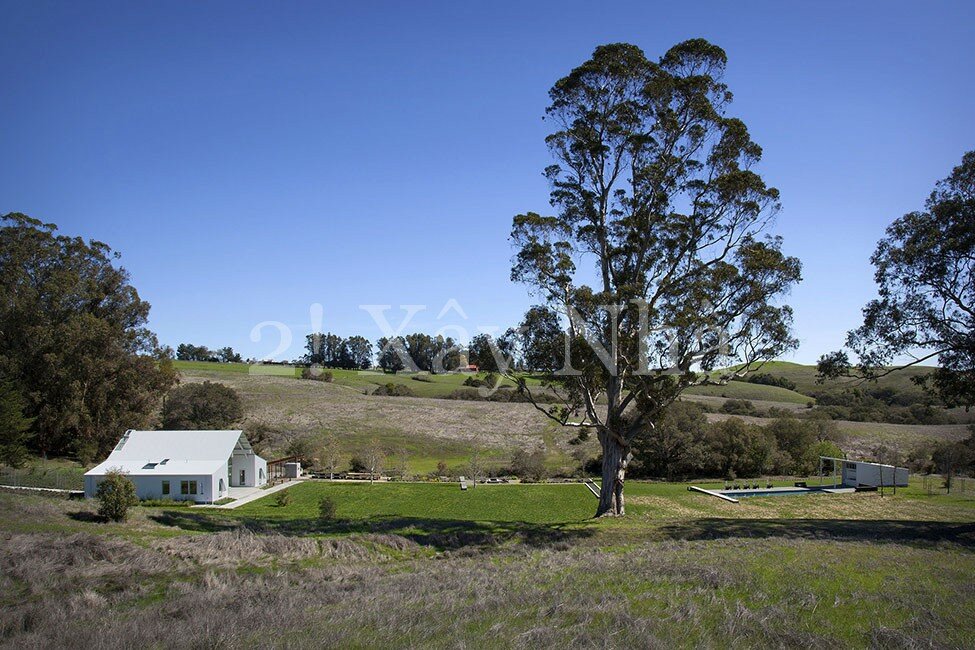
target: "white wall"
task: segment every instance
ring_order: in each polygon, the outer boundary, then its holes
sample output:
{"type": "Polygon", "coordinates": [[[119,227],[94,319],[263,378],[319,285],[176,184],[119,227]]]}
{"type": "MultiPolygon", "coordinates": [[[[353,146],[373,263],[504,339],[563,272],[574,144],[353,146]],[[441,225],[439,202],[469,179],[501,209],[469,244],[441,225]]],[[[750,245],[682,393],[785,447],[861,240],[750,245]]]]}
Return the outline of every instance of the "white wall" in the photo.
{"type": "Polygon", "coordinates": [[[267,483],[267,464],[264,459],[252,453],[234,452],[230,460],[230,464],[232,469],[231,480],[232,487],[255,487],[263,485],[267,483]],[[242,469],[245,473],[245,480],[242,484],[240,481],[240,472],[242,469]]]}
{"type": "MultiPolygon", "coordinates": [[[[219,486],[218,481],[222,472],[218,472],[212,476],[202,475],[188,475],[128,476],[135,486],[137,497],[141,499],[157,499],[190,500],[200,503],[209,503],[222,498],[214,495],[219,486]],[[197,494],[181,495],[181,484],[184,480],[197,482],[197,494]],[[170,492],[167,496],[162,493],[162,483],[167,480],[170,484],[170,492]]],[[[94,498],[96,494],[98,485],[104,477],[98,476],[85,476],[85,498],[94,498]]]]}

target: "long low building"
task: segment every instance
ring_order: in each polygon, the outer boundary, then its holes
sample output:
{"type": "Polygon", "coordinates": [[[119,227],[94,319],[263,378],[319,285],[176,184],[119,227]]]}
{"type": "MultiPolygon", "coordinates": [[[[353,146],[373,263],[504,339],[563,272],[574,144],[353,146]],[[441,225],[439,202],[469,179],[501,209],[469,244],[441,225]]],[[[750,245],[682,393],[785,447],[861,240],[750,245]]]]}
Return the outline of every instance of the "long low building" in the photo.
{"type": "Polygon", "coordinates": [[[821,464],[820,474],[822,475],[822,461],[832,461],[834,470],[834,475],[844,487],[862,488],[887,487],[907,487],[909,480],[909,472],[908,468],[878,463],[835,458],[823,456],[820,460],[821,464]]]}
{"type": "Polygon", "coordinates": [[[86,498],[95,497],[98,485],[108,472],[115,470],[125,473],[134,483],[138,497],[142,499],[162,499],[189,500],[201,503],[211,503],[229,496],[229,487],[258,487],[267,483],[267,462],[254,452],[242,431],[238,430],[196,431],[143,431],[129,430],[122,437],[107,459],[86,473],[84,479],[86,498]]]}

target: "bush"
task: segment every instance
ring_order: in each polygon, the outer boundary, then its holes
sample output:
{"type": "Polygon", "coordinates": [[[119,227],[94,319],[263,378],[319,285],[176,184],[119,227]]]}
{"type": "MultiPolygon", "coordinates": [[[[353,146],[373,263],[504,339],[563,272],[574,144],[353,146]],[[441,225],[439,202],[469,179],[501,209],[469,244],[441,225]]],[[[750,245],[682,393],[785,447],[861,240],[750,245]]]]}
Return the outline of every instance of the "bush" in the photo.
{"type": "Polygon", "coordinates": [[[413,390],[407,386],[390,382],[377,388],[371,395],[384,396],[396,396],[415,397],[416,395],[413,390]]]}
{"type": "Polygon", "coordinates": [[[368,471],[368,466],[366,462],[362,457],[358,455],[354,455],[350,460],[350,471],[353,472],[359,473],[368,471]]]}
{"type": "Polygon", "coordinates": [[[311,367],[307,368],[303,368],[301,372],[301,378],[304,379],[322,381],[328,383],[333,382],[334,376],[331,371],[324,371],[319,367],[311,367]]]}
{"type": "Polygon", "coordinates": [[[721,411],[724,413],[735,415],[755,416],[758,412],[751,401],[747,400],[733,399],[728,399],[722,404],[721,411]]]}
{"type": "Polygon", "coordinates": [[[411,377],[412,380],[422,382],[433,383],[433,381],[428,375],[420,374],[416,374],[411,377]]]}
{"type": "Polygon", "coordinates": [[[545,452],[541,448],[530,452],[524,449],[517,449],[512,457],[511,466],[511,472],[524,481],[529,482],[536,482],[542,480],[546,476],[545,459],[545,452]]]}
{"type": "Polygon", "coordinates": [[[336,515],[336,505],[333,499],[327,496],[319,500],[319,519],[323,522],[330,522],[334,520],[336,515]]]}
{"type": "Polygon", "coordinates": [[[779,387],[794,391],[798,386],[794,382],[784,377],[776,376],[766,373],[758,373],[760,374],[751,375],[744,379],[745,382],[749,383],[779,387]]]}
{"type": "Polygon", "coordinates": [[[167,397],[162,410],[162,423],[164,428],[176,430],[215,429],[224,429],[242,418],[243,411],[239,395],[231,388],[223,384],[206,381],[201,384],[187,384],[172,390],[167,397]]]}
{"type": "Polygon", "coordinates": [[[275,493],[275,503],[277,507],[284,507],[288,506],[291,502],[290,489],[285,489],[275,493]]]}
{"type": "Polygon", "coordinates": [[[126,520],[129,507],[138,504],[135,487],[131,480],[122,471],[110,470],[99,484],[96,493],[99,504],[98,512],[102,516],[112,521],[120,522],[126,520]]]}

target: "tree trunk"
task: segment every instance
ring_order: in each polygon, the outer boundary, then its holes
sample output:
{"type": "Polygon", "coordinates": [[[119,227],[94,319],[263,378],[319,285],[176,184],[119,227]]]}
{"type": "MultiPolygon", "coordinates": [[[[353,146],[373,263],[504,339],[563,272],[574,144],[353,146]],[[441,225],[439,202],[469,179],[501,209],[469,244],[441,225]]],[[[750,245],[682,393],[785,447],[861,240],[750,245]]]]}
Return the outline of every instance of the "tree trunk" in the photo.
{"type": "Polygon", "coordinates": [[[603,452],[602,471],[602,481],[598,506],[596,516],[623,516],[625,512],[623,491],[626,467],[628,463],[628,449],[620,445],[616,439],[606,432],[600,432],[600,440],[603,452]]]}

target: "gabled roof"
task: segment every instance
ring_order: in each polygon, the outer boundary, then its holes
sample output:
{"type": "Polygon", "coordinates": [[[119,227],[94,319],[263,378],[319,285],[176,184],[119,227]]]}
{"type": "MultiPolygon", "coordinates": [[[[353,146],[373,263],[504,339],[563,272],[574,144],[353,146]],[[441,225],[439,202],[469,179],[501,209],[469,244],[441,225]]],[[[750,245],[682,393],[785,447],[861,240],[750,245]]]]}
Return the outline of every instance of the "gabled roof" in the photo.
{"type": "Polygon", "coordinates": [[[86,475],[103,475],[111,469],[117,468],[131,475],[201,475],[212,474],[226,465],[227,461],[234,452],[253,453],[252,448],[241,430],[153,431],[128,430],[105,461],[86,473],[86,475]]]}

